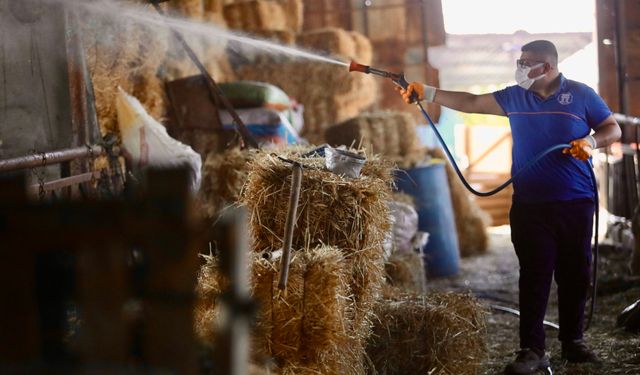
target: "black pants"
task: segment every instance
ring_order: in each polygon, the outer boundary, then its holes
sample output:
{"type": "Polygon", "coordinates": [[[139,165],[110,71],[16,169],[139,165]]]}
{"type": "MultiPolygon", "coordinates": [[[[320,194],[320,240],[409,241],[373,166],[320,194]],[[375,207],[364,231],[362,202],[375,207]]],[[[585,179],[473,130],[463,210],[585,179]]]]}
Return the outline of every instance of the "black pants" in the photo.
{"type": "Polygon", "coordinates": [[[558,287],[559,323],[560,327],[559,338],[562,341],[581,339],[583,333],[584,313],[586,300],[591,278],[591,242],[593,219],[595,205],[591,198],[573,201],[533,204],[513,203],[510,214],[511,236],[520,265],[519,293],[520,313],[520,347],[545,350],[545,335],[543,324],[550,291],[552,277],[554,276],[558,287]]]}

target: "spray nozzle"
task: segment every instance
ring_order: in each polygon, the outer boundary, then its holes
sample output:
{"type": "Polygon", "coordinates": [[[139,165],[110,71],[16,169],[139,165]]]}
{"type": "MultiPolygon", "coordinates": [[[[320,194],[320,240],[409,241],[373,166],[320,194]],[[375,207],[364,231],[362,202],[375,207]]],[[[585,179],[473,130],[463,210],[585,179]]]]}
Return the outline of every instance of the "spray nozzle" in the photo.
{"type": "Polygon", "coordinates": [[[352,61],[349,66],[349,72],[355,71],[375,75],[386,78],[390,78],[395,84],[402,88],[406,90],[409,84],[406,80],[403,73],[394,73],[382,70],[365,65],[352,61]]]}

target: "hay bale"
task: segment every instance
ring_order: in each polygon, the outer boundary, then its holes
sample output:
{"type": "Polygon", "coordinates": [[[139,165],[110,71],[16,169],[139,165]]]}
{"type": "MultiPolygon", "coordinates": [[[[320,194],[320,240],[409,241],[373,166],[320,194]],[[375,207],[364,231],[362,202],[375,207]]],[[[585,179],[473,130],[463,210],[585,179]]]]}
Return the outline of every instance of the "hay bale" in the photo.
{"type": "Polygon", "coordinates": [[[369,65],[373,62],[373,48],[370,40],[364,35],[359,32],[355,31],[349,31],[350,34],[354,42],[355,48],[355,54],[353,57],[354,60],[362,64],[369,65]]]}
{"type": "Polygon", "coordinates": [[[278,0],[279,3],[282,4],[286,18],[288,30],[292,31],[293,33],[297,33],[302,30],[304,13],[304,7],[303,0],[278,0]]]}
{"type": "Polygon", "coordinates": [[[249,163],[256,155],[255,151],[233,148],[221,153],[212,153],[208,154],[202,168],[202,180],[199,192],[199,199],[206,212],[209,217],[215,217],[219,211],[229,204],[236,204],[239,200],[241,191],[247,179],[249,171],[249,163]]]}
{"type": "Polygon", "coordinates": [[[370,152],[381,154],[393,161],[403,160],[405,156],[413,154],[420,148],[417,134],[415,121],[409,113],[395,111],[380,111],[362,114],[326,129],[325,136],[326,142],[334,146],[355,144],[366,149],[370,152]]]}
{"type": "Polygon", "coordinates": [[[421,294],[426,291],[426,277],[423,259],[421,255],[413,251],[407,252],[396,252],[392,254],[385,264],[386,279],[389,284],[403,291],[421,294]]]}
{"type": "Polygon", "coordinates": [[[196,289],[196,301],[194,311],[194,328],[197,338],[203,342],[209,344],[213,344],[215,337],[215,332],[214,325],[217,318],[216,300],[227,286],[219,270],[217,258],[210,256],[202,256],[205,262],[201,267],[198,275],[196,289]]]}
{"type": "MultiPolygon", "coordinates": [[[[299,161],[305,166],[299,203],[297,227],[294,232],[293,241],[293,248],[301,248],[323,244],[335,246],[349,254],[379,248],[384,240],[385,234],[390,228],[388,209],[386,202],[390,193],[391,170],[385,162],[374,157],[370,157],[363,168],[360,178],[352,179],[337,175],[324,169],[324,158],[300,158],[299,156],[304,150],[289,149],[287,157],[299,161]]],[[[251,212],[250,227],[254,250],[260,251],[277,249],[281,247],[287,213],[287,204],[289,197],[291,173],[290,165],[271,155],[260,155],[251,164],[249,177],[242,200],[251,212]]]]}
{"type": "Polygon", "coordinates": [[[168,0],[169,7],[173,12],[178,14],[184,17],[199,20],[203,20],[205,12],[205,7],[204,0],[168,0]]]}
{"type": "Polygon", "coordinates": [[[306,31],[298,35],[296,42],[299,46],[324,54],[341,56],[351,60],[356,54],[356,47],[354,39],[348,31],[340,28],[331,27],[306,31]]]}
{"type": "Polygon", "coordinates": [[[377,322],[367,348],[367,353],[378,373],[389,374],[476,374],[485,355],[485,313],[479,303],[469,295],[450,293],[439,293],[428,296],[397,294],[379,303],[376,307],[377,322]]]}
{"type": "Polygon", "coordinates": [[[263,30],[254,32],[255,35],[260,38],[273,41],[280,44],[291,45],[295,44],[296,37],[295,33],[289,30],[263,30]]]}
{"type": "Polygon", "coordinates": [[[223,9],[223,14],[229,28],[243,31],[254,32],[264,30],[287,30],[287,18],[282,4],[273,1],[263,0],[253,0],[225,5],[223,9]]]}
{"type": "Polygon", "coordinates": [[[464,186],[455,172],[442,149],[439,148],[435,149],[431,149],[427,152],[433,157],[439,158],[447,161],[446,165],[447,177],[449,184],[452,203],[458,235],[458,240],[461,256],[464,257],[476,254],[481,254],[486,252],[488,248],[488,239],[487,228],[491,220],[490,216],[481,209],[464,186]]]}
{"type": "Polygon", "coordinates": [[[256,257],[253,275],[254,295],[259,302],[258,327],[254,341],[262,354],[272,355],[284,370],[283,373],[291,373],[292,369],[315,371],[322,373],[351,373],[344,370],[353,366],[350,360],[346,360],[341,351],[350,340],[350,332],[347,320],[348,304],[348,275],[343,253],[334,247],[321,246],[316,248],[296,251],[291,259],[287,294],[278,293],[277,285],[280,259],[270,260],[256,257]]]}
{"type": "Polygon", "coordinates": [[[131,95],[138,99],[149,114],[156,120],[161,121],[166,114],[167,106],[167,98],[164,81],[157,76],[155,72],[149,72],[142,74],[131,75],[130,79],[132,86],[131,95]]]}
{"type": "Polygon", "coordinates": [[[320,144],[324,143],[325,129],[340,122],[356,116],[364,109],[375,102],[376,96],[376,82],[372,76],[361,74],[351,74],[345,67],[327,64],[311,64],[307,61],[288,61],[284,62],[267,62],[260,64],[244,66],[235,71],[238,79],[259,81],[273,84],[279,87],[298,102],[304,105],[304,126],[301,134],[312,143],[320,144]]]}

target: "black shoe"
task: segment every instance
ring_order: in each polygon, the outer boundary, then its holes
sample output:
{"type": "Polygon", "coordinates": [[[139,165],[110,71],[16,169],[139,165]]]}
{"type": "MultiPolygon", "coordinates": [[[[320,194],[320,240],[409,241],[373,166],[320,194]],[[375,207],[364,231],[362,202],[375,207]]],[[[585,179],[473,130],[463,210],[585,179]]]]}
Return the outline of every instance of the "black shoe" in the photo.
{"type": "Polygon", "coordinates": [[[573,341],[563,341],[562,344],[561,357],[569,362],[574,363],[601,363],[600,358],[585,344],[583,340],[577,340],[573,341]]]}
{"type": "Polygon", "coordinates": [[[517,356],[515,360],[506,366],[504,373],[507,375],[520,375],[533,374],[540,370],[545,370],[550,369],[549,357],[543,352],[540,356],[536,351],[526,348],[517,352],[517,356]]]}

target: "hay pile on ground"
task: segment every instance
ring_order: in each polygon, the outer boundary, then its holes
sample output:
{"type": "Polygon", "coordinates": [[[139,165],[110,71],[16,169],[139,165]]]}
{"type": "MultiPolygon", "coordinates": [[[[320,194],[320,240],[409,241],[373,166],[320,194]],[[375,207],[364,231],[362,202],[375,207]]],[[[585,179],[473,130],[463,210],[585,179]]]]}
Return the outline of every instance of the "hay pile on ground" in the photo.
{"type": "Polygon", "coordinates": [[[267,82],[278,86],[304,106],[304,127],[301,134],[312,143],[319,144],[324,143],[324,131],[328,127],[357,115],[375,101],[376,83],[373,77],[369,75],[349,73],[347,67],[320,63],[311,63],[307,61],[289,61],[281,63],[273,62],[265,62],[260,64],[243,66],[235,72],[239,79],[267,82]]]}
{"type": "Polygon", "coordinates": [[[386,299],[375,306],[377,319],[374,330],[367,347],[367,353],[378,374],[454,374],[459,375],[476,374],[485,355],[485,334],[484,311],[479,303],[469,295],[450,293],[438,293],[428,296],[401,294],[388,295],[386,299]]]}
{"type": "Polygon", "coordinates": [[[385,265],[386,279],[389,284],[405,292],[411,292],[419,294],[424,293],[426,289],[426,277],[423,259],[421,255],[414,251],[394,252],[386,262],[385,265]]]}
{"type": "Polygon", "coordinates": [[[207,216],[213,217],[227,205],[236,203],[239,201],[241,190],[247,179],[249,164],[256,154],[255,150],[232,148],[219,154],[215,153],[210,153],[206,158],[202,168],[202,180],[199,192],[199,199],[203,208],[206,212],[207,216]]]}
{"type": "Polygon", "coordinates": [[[298,35],[296,41],[299,46],[324,54],[339,56],[349,60],[354,60],[360,63],[366,64],[370,64],[372,57],[372,48],[371,43],[367,37],[360,33],[339,28],[331,27],[306,31],[298,35]]]}
{"type": "Polygon", "coordinates": [[[458,235],[458,240],[461,256],[465,257],[471,255],[485,253],[488,248],[488,239],[487,228],[491,222],[491,218],[486,212],[481,209],[461,182],[458,177],[442,149],[438,148],[429,150],[428,153],[433,157],[447,160],[446,166],[447,174],[458,235]]]}
{"type": "Polygon", "coordinates": [[[412,115],[405,112],[391,111],[379,111],[362,114],[326,129],[325,134],[326,142],[334,146],[354,144],[366,148],[369,152],[383,155],[394,162],[401,162],[406,156],[414,154],[420,150],[415,121],[412,115]]]}

